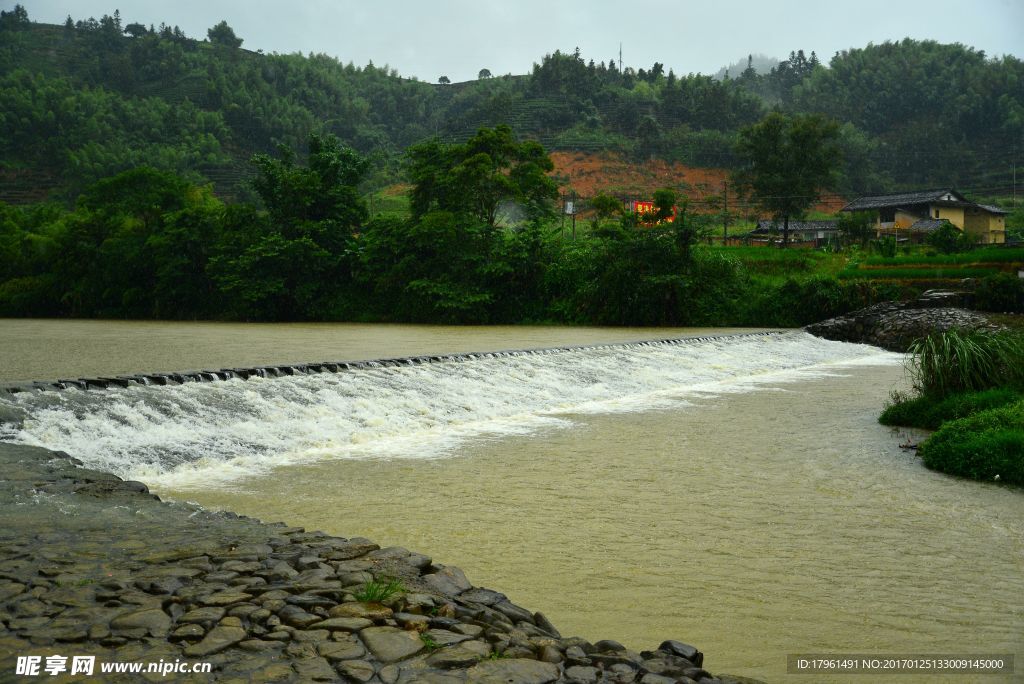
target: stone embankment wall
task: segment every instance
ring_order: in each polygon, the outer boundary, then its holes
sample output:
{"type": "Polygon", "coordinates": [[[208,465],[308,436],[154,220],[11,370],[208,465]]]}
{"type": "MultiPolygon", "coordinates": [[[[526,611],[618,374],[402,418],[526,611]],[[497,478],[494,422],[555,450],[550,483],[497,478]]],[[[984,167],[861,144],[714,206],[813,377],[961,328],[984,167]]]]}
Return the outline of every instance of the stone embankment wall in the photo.
{"type": "Polygon", "coordinates": [[[563,636],[542,614],[519,607],[498,591],[473,586],[460,569],[436,563],[428,556],[399,547],[382,548],[365,538],[341,538],[160,501],[142,484],[85,468],[68,455],[37,448],[0,443],[0,651],[0,681],[21,681],[15,674],[17,657],[39,656],[44,666],[49,656],[95,656],[96,681],[310,682],[319,681],[460,683],[639,682],[646,684],[754,681],[711,674],[703,668],[703,654],[693,647],[670,639],[651,651],[634,652],[617,643],[563,636]],[[209,675],[98,675],[103,662],[211,663],[209,675]],[[368,584],[393,578],[401,582],[400,591],[378,602],[357,599],[368,584]]]}
{"type": "Polygon", "coordinates": [[[932,332],[949,330],[955,328],[978,330],[994,330],[999,329],[984,314],[961,308],[962,298],[961,293],[939,291],[928,291],[917,300],[909,302],[884,302],[854,312],[805,327],[806,331],[814,335],[832,340],[874,345],[891,351],[906,352],[911,342],[932,332]]]}

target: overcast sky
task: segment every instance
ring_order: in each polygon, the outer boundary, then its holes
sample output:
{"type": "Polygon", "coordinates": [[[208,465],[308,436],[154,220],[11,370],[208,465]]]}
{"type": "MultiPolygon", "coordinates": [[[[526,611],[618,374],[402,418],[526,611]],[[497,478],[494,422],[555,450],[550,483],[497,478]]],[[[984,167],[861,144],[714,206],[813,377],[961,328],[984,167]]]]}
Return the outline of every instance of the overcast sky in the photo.
{"type": "MultiPolygon", "coordinates": [[[[206,38],[206,30],[223,18],[250,49],[271,52],[321,52],[358,64],[390,65],[401,74],[432,82],[444,74],[454,82],[474,78],[482,67],[496,75],[525,73],[546,53],[580,48],[585,59],[604,61],[617,57],[621,41],[624,65],[640,68],[659,61],[679,73],[710,73],[753,52],[783,58],[795,49],[815,50],[825,64],[839,50],[908,37],[962,43],[985,51],[989,55],[1024,55],[1024,0],[867,0],[823,2],[804,0],[677,0],[617,2],[602,0],[438,0],[433,3],[413,0],[273,0],[177,0],[173,3],[148,0],[21,0],[32,20],[61,24],[69,13],[76,20],[120,11],[124,22],[178,25],[189,37],[206,38]]],[[[0,0],[0,8],[12,9],[14,0],[0,0]]]]}

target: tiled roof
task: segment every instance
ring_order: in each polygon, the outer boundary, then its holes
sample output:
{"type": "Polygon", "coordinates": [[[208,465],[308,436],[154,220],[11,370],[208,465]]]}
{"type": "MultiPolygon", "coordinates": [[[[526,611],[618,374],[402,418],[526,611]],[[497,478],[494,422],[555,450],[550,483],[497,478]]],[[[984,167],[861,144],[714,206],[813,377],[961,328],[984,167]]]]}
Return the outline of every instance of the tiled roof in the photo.
{"type": "Polygon", "coordinates": [[[843,207],[842,211],[857,211],[875,209],[904,207],[909,205],[922,204],[941,201],[944,196],[951,195],[957,203],[966,202],[962,195],[951,189],[932,190],[885,195],[869,196],[861,197],[843,207]]]}
{"type": "Polygon", "coordinates": [[[949,224],[949,221],[945,219],[935,219],[923,219],[916,222],[909,227],[909,230],[913,232],[931,232],[945,224],[949,224]]]}
{"type": "MultiPolygon", "coordinates": [[[[790,220],[789,225],[790,231],[833,231],[838,229],[836,220],[810,220],[804,221],[790,220]]],[[[784,225],[783,221],[777,220],[759,220],[757,228],[751,233],[768,233],[774,231],[781,233],[784,229],[784,225]]]]}
{"type": "Polygon", "coordinates": [[[978,204],[976,206],[991,213],[997,214],[1006,215],[1010,213],[1009,211],[1000,207],[994,205],[978,204]]]}

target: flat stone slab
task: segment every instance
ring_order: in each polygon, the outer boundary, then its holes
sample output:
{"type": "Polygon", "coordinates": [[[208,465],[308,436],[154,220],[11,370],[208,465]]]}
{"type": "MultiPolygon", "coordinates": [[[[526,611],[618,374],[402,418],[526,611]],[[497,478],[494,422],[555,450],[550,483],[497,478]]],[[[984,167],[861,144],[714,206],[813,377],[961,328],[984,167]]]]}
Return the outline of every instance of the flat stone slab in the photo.
{"type": "Polygon", "coordinates": [[[534,660],[520,659],[499,660],[482,662],[469,669],[467,673],[467,682],[471,684],[545,684],[559,680],[560,670],[557,665],[534,660]]]}
{"type": "Polygon", "coordinates": [[[421,639],[418,633],[407,631],[392,627],[382,626],[384,627],[368,627],[360,632],[360,637],[372,653],[381,661],[387,663],[398,661],[418,653],[425,648],[425,644],[421,639]]]}
{"type": "Polygon", "coordinates": [[[151,637],[167,637],[172,622],[171,618],[160,609],[149,609],[128,613],[114,618],[110,624],[112,629],[119,630],[145,629],[151,637]]]}
{"type": "Polygon", "coordinates": [[[185,649],[184,654],[190,657],[201,657],[217,653],[235,644],[247,639],[248,635],[244,628],[232,626],[217,626],[208,633],[200,642],[185,649]]]}
{"type": "Polygon", "coordinates": [[[310,625],[309,629],[320,629],[335,630],[349,632],[357,632],[374,624],[371,620],[354,617],[335,617],[310,625]]]}

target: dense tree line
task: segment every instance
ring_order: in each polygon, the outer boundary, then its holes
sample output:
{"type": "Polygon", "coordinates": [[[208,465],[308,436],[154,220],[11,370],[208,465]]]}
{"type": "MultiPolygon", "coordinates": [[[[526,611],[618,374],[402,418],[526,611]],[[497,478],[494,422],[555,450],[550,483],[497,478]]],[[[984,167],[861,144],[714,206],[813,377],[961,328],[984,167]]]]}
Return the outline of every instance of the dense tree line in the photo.
{"type": "Polygon", "coordinates": [[[556,188],[547,174],[552,161],[536,142],[518,140],[507,126],[480,130],[464,143],[425,142],[410,149],[414,205],[410,217],[371,215],[359,188],[370,166],[367,158],[330,135],[310,134],[301,160],[290,148],[253,156],[252,202],[224,203],[209,188],[169,171],[140,166],[91,184],[70,208],[54,203],[15,207],[0,203],[0,316],[50,316],[258,320],[340,320],[475,323],[551,322],[652,325],[799,325],[861,305],[882,295],[865,284],[814,280],[767,285],[750,277],[739,260],[699,242],[708,217],[688,214],[686,200],[668,189],[657,192],[655,212],[640,217],[626,212],[612,197],[602,204],[591,229],[572,241],[563,239],[551,211],[556,188]]]}
{"type": "Polygon", "coordinates": [[[176,26],[127,23],[118,15],[67,21],[63,27],[33,24],[21,6],[0,18],[0,124],[11,133],[0,140],[0,163],[11,173],[30,168],[50,174],[52,186],[71,199],[92,181],[144,164],[194,180],[214,180],[218,194],[237,192],[252,173],[246,162],[253,153],[273,153],[278,144],[301,149],[310,133],[334,135],[369,158],[368,181],[382,183],[399,179],[404,150],[435,135],[448,142],[467,139],[479,128],[508,124],[516,134],[553,148],[621,151],[643,158],[654,156],[700,165],[732,168],[738,131],[776,108],[786,113],[820,113],[840,121],[839,142],[845,160],[836,187],[846,193],[946,183],[983,191],[1005,185],[1024,136],[1024,63],[1011,56],[994,59],[968,47],[907,39],[838,53],[826,64],[797,50],[764,74],[751,67],[721,80],[697,74],[681,75],[659,63],[640,69],[585,58],[578,52],[548,54],[525,76],[496,76],[482,68],[479,81],[441,86],[403,78],[387,67],[357,66],[320,54],[263,55],[243,49],[244,40],[225,21],[211,27],[204,42],[188,37],[176,26]]]}

